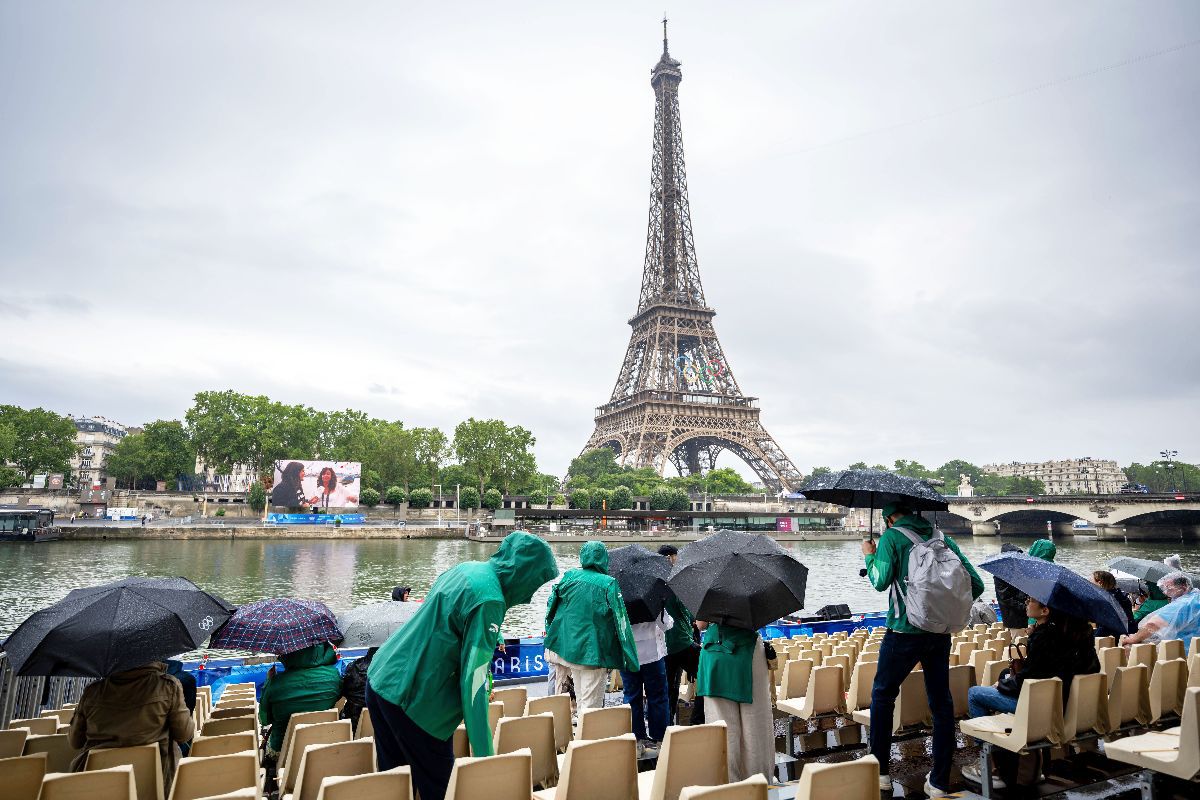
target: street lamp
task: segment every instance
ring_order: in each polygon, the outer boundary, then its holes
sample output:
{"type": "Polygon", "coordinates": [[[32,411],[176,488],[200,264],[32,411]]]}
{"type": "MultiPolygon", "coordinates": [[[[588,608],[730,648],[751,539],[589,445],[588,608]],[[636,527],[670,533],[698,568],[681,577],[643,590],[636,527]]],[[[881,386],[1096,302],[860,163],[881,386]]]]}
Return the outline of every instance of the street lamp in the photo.
{"type": "Polygon", "coordinates": [[[437,490],[437,494],[435,495],[433,500],[438,510],[438,515],[437,519],[438,527],[441,527],[442,523],[442,507],[440,502],[440,498],[442,493],[442,484],[434,484],[437,490]]]}
{"type": "Polygon", "coordinates": [[[1173,461],[1178,455],[1178,450],[1165,449],[1160,451],[1160,455],[1165,462],[1165,469],[1167,469],[1170,476],[1171,484],[1171,492],[1177,492],[1175,480],[1175,465],[1173,461]]]}

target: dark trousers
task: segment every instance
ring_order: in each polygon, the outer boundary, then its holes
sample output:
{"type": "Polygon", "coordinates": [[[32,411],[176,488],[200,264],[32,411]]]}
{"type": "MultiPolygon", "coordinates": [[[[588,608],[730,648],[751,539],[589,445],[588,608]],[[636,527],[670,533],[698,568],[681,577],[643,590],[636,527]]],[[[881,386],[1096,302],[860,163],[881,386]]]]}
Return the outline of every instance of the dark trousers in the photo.
{"type": "Polygon", "coordinates": [[[379,772],[405,765],[410,767],[413,786],[423,800],[444,800],[454,762],[453,739],[443,741],[431,736],[410,719],[401,708],[385,700],[372,692],[368,683],[365,694],[367,707],[370,711],[379,772]]]}
{"type": "MultiPolygon", "coordinates": [[[[689,646],[688,648],[669,654],[666,661],[669,707],[669,724],[677,724],[677,713],[682,676],[685,671],[691,678],[697,674],[699,648],[689,646]]],[[[697,701],[702,701],[698,696],[697,701]]]]}
{"type": "Polygon", "coordinates": [[[620,671],[624,689],[624,701],[631,706],[632,718],[632,731],[638,740],[650,739],[661,742],[664,737],[668,721],[669,707],[667,693],[666,657],[654,662],[642,665],[638,672],[620,671]],[[645,692],[645,704],[643,704],[643,687],[645,692]],[[647,717],[648,719],[649,735],[647,737],[647,717]]]}
{"type": "Polygon", "coordinates": [[[948,634],[903,634],[888,630],[880,648],[877,672],[873,686],[870,713],[870,750],[879,762],[881,775],[889,773],[892,739],[892,729],[895,704],[901,684],[919,663],[924,671],[924,682],[933,719],[932,754],[933,762],[929,780],[935,788],[949,790],[952,759],[955,748],[955,731],[953,702],[949,686],[949,659],[952,637],[948,634]]]}

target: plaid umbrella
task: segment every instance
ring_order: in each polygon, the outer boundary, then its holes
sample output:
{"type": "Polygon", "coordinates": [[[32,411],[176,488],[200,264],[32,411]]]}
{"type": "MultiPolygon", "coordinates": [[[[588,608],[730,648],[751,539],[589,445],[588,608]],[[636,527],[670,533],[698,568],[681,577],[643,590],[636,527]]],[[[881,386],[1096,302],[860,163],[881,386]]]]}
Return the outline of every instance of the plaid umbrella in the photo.
{"type": "Polygon", "coordinates": [[[213,635],[209,646],[215,648],[241,649],[280,655],[297,651],[321,642],[339,642],[344,638],[329,607],[317,601],[282,598],[272,598],[258,601],[239,607],[225,625],[213,635]]]}

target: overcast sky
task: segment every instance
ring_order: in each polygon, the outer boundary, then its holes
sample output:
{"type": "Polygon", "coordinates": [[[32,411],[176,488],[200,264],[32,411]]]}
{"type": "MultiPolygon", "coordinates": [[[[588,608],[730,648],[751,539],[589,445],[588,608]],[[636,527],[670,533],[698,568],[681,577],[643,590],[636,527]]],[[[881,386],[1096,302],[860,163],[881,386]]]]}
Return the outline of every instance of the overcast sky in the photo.
{"type": "MultiPolygon", "coordinates": [[[[43,1],[0,5],[0,401],[137,423],[182,417],[196,391],[228,388],[325,409],[346,408],[448,430],[465,417],[498,417],[534,431],[541,468],[560,475],[592,432],[594,407],[608,400],[627,342],[643,266],[653,112],[649,72],[661,52],[659,10],[639,2],[573,3],[71,3],[43,1]]],[[[1200,462],[1200,269],[1200,3],[1180,2],[669,3],[672,55],[682,61],[681,107],[695,238],[704,286],[728,360],[744,392],[760,397],[764,423],[799,468],[912,458],[934,466],[957,456],[977,463],[1089,456],[1148,462],[1165,446],[1200,462]]]]}

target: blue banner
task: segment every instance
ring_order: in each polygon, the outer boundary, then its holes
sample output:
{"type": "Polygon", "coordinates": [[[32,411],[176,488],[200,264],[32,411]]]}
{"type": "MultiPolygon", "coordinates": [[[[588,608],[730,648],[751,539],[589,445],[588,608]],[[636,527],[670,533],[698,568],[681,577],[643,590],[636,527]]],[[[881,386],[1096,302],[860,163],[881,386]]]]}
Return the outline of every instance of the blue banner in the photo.
{"type": "Polygon", "coordinates": [[[343,524],[365,524],[365,518],[364,514],[302,514],[280,513],[268,513],[266,522],[274,524],[332,525],[339,521],[343,524]]]}

